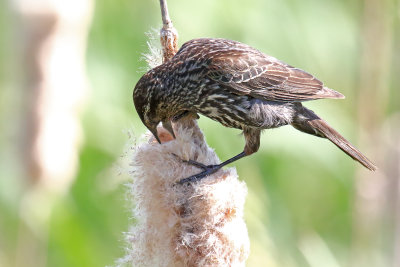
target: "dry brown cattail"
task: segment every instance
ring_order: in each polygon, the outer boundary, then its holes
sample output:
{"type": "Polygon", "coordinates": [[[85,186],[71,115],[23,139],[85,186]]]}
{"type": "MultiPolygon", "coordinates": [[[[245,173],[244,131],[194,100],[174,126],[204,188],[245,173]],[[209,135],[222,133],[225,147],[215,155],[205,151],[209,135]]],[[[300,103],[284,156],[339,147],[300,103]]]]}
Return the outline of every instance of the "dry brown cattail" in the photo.
{"type": "Polygon", "coordinates": [[[249,242],[246,225],[243,219],[243,210],[247,189],[244,182],[238,181],[236,171],[232,168],[219,171],[201,182],[184,185],[176,184],[179,180],[198,172],[197,168],[183,162],[178,158],[187,159],[193,159],[210,164],[218,164],[219,160],[213,150],[208,147],[201,132],[192,119],[188,117],[181,120],[179,125],[174,125],[176,140],[164,128],[158,128],[160,138],[163,144],[159,144],[152,136],[148,143],[141,144],[134,148],[131,159],[132,165],[132,181],[130,185],[130,195],[134,200],[136,207],[133,212],[137,221],[136,225],[132,227],[127,235],[130,248],[126,256],[117,263],[121,265],[127,264],[131,266],[244,266],[249,253],[249,242]]]}

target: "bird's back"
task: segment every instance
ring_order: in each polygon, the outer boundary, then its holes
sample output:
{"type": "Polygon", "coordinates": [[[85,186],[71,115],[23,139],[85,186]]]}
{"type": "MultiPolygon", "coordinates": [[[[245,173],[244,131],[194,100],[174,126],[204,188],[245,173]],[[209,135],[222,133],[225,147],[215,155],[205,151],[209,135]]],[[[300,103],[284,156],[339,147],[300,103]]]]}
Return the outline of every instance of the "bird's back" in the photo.
{"type": "Polygon", "coordinates": [[[185,43],[171,61],[177,75],[192,76],[201,79],[210,79],[227,88],[234,94],[243,95],[248,95],[262,100],[284,102],[297,102],[325,98],[344,98],[343,95],[324,86],[323,83],[312,75],[300,69],[291,66],[271,56],[267,55],[252,47],[239,42],[223,39],[202,38],[192,40],[185,43]]]}

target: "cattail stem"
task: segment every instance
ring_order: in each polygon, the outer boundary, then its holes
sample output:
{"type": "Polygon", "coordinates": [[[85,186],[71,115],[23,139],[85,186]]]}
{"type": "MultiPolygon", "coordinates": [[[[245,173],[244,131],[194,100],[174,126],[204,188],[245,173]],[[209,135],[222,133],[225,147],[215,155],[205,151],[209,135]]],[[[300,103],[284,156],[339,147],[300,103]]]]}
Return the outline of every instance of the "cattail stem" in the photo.
{"type": "Polygon", "coordinates": [[[133,154],[130,158],[132,168],[131,172],[133,181],[130,185],[130,196],[137,207],[132,212],[137,221],[135,226],[131,229],[127,236],[129,247],[127,256],[119,261],[120,265],[127,264],[131,266],[244,266],[249,253],[249,241],[246,226],[243,219],[243,210],[247,189],[245,184],[237,179],[236,171],[232,168],[220,171],[196,183],[182,185],[176,184],[180,179],[190,176],[201,170],[182,161],[192,159],[208,164],[218,164],[219,160],[213,150],[207,146],[204,137],[193,118],[184,118],[177,124],[173,125],[177,138],[173,139],[169,132],[162,128],[158,129],[160,138],[163,144],[158,144],[154,137],[150,137],[148,143],[140,144],[132,150],[133,154]]]}
{"type": "MultiPolygon", "coordinates": [[[[190,159],[209,165],[218,164],[219,160],[213,150],[207,146],[203,135],[196,122],[197,114],[190,114],[172,125],[176,136],[175,140],[170,133],[162,127],[158,128],[158,135],[162,143],[161,146],[150,133],[147,143],[138,145],[132,150],[133,154],[129,158],[131,169],[130,197],[136,207],[132,212],[137,222],[126,235],[129,246],[127,255],[118,261],[119,265],[147,266],[244,266],[249,253],[249,241],[246,226],[243,219],[243,210],[247,189],[245,184],[237,179],[237,175],[235,169],[220,170],[214,174],[198,182],[181,185],[176,182],[202,171],[198,168],[183,162],[190,159]]],[[[160,0],[163,27],[160,32],[160,37],[162,48],[163,63],[169,60],[177,51],[177,32],[169,18],[166,0],[160,0]]]]}
{"type": "Polygon", "coordinates": [[[163,28],[167,28],[172,27],[172,23],[169,16],[168,9],[167,5],[166,0],[160,0],[160,5],[162,18],[163,24],[163,28]]]}
{"type": "Polygon", "coordinates": [[[174,56],[178,50],[178,44],[177,42],[178,38],[178,34],[176,29],[174,28],[169,16],[167,4],[166,0],[160,0],[160,5],[163,24],[163,26],[161,30],[160,31],[160,41],[162,46],[162,50],[163,62],[164,63],[174,56]]]}

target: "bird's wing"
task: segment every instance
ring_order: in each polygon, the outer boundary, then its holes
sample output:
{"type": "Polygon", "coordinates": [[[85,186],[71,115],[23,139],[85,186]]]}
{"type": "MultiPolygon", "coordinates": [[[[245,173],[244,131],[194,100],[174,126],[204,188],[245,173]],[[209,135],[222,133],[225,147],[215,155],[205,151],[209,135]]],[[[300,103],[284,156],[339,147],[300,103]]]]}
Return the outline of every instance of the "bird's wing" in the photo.
{"type": "Polygon", "coordinates": [[[317,79],[312,75],[300,69],[291,66],[272,57],[266,55],[258,51],[245,51],[238,49],[214,54],[210,62],[208,67],[210,71],[208,77],[225,87],[230,89],[233,93],[245,95],[250,95],[256,98],[274,101],[289,102],[294,102],[311,100],[325,98],[344,98],[343,95],[324,86],[322,82],[317,79]]]}

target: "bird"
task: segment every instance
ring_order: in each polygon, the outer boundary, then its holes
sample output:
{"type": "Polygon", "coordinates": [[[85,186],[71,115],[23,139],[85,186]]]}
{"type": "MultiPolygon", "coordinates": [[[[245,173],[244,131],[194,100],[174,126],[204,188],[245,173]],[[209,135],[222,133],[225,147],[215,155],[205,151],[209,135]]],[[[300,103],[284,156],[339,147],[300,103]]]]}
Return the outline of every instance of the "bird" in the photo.
{"type": "Polygon", "coordinates": [[[157,127],[159,123],[175,137],[171,122],[176,121],[189,114],[201,114],[222,124],[223,126],[242,130],[245,140],[245,145],[243,151],[237,155],[219,164],[208,166],[193,160],[185,161],[202,169],[201,173],[179,180],[180,184],[198,181],[211,174],[228,164],[258,151],[260,146],[260,135],[263,130],[289,125],[302,132],[319,137],[328,139],[345,153],[371,171],[375,171],[377,167],[355,147],[325,121],[311,110],[303,106],[302,102],[320,99],[343,99],[344,95],[327,87],[318,79],[305,71],[287,64],[252,47],[241,42],[218,38],[200,38],[191,40],[183,44],[177,53],[168,61],[150,70],[139,79],[133,91],[133,100],[135,108],[142,122],[161,145],[161,142],[157,134],[157,127]]]}

